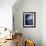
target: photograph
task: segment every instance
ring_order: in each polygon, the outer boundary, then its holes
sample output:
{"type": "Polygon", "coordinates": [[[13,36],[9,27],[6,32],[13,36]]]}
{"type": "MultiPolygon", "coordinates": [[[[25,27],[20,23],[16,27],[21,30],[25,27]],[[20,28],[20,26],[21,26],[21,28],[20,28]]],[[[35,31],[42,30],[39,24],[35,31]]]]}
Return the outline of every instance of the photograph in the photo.
{"type": "Polygon", "coordinates": [[[23,26],[26,27],[35,27],[36,25],[36,13],[34,12],[24,12],[23,15],[23,26]]]}
{"type": "Polygon", "coordinates": [[[0,0],[0,46],[46,46],[46,0],[0,0]]]}

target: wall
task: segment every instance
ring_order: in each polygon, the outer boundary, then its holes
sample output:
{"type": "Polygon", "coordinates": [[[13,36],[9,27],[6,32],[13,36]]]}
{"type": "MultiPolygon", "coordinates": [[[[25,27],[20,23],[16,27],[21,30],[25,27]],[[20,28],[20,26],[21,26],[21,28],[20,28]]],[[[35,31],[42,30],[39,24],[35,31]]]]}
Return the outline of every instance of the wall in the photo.
{"type": "MultiPolygon", "coordinates": [[[[19,7],[13,7],[14,18],[15,22],[14,21],[15,27],[15,32],[17,29],[18,32],[22,32],[23,34],[23,36],[26,40],[26,38],[29,39],[33,40],[35,42],[36,46],[41,46],[41,17],[42,19],[41,12],[41,0],[24,0],[20,3],[21,4],[17,6],[19,7]],[[23,25],[23,12],[36,12],[36,28],[24,28],[23,25]]],[[[14,6],[16,6],[15,4],[14,6]]]]}
{"type": "Polygon", "coordinates": [[[41,17],[40,21],[41,19],[40,25],[41,23],[41,41],[42,39],[41,43],[42,41],[42,46],[46,46],[46,0],[42,0],[41,3],[41,17]]]}
{"type": "Polygon", "coordinates": [[[17,1],[15,0],[0,0],[0,27],[6,27],[10,29],[12,29],[12,8],[13,4],[17,1]]]}
{"type": "MultiPolygon", "coordinates": [[[[9,35],[10,37],[10,32],[8,31],[6,32],[4,31],[3,30],[5,29],[3,29],[4,27],[9,29],[10,31],[12,28],[12,22],[13,24],[12,18],[12,14],[13,16],[12,11],[12,7],[16,1],[17,0],[0,0],[0,30],[1,35],[0,33],[0,38],[6,38],[4,37],[9,35]],[[2,30],[3,32],[2,34],[1,32],[2,32],[2,30]],[[2,26],[3,28],[1,28],[2,26]]],[[[8,36],[7,38],[9,38],[8,36]]]]}

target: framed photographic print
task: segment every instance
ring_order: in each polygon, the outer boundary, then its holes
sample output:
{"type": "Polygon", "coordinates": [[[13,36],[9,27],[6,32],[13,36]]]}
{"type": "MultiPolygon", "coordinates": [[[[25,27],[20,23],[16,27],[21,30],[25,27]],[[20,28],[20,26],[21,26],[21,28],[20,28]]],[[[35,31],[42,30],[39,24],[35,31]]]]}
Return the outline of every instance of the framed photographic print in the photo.
{"type": "Polygon", "coordinates": [[[23,27],[33,27],[31,28],[36,27],[36,12],[24,12],[23,15],[23,27]]]}

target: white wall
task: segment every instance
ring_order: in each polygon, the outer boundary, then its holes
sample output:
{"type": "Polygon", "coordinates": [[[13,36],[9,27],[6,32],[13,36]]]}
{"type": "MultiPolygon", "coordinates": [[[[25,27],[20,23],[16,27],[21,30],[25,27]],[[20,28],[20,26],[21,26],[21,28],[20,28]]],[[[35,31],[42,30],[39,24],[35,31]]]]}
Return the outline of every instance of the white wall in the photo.
{"type": "Polygon", "coordinates": [[[12,29],[12,8],[13,4],[17,1],[15,0],[0,0],[0,27],[6,27],[10,29],[12,29]]]}
{"type": "Polygon", "coordinates": [[[42,46],[46,46],[46,0],[42,0],[41,5],[41,23],[40,21],[41,25],[41,36],[42,42],[42,46]]]}
{"type": "MultiPolygon", "coordinates": [[[[44,43],[46,39],[45,38],[46,38],[45,36],[46,33],[45,32],[46,32],[45,30],[46,30],[45,26],[46,27],[46,21],[45,22],[46,14],[44,14],[44,13],[46,9],[45,9],[45,6],[44,5],[45,5],[45,0],[44,1],[43,0],[23,0],[23,2],[20,3],[20,5],[18,5],[18,7],[16,8],[16,7],[13,7],[13,12],[14,12],[14,19],[15,19],[14,25],[15,24],[15,29],[18,30],[18,32],[22,32],[24,37],[35,41],[36,46],[41,46],[42,43],[42,46],[46,46],[46,44],[44,43]],[[36,28],[23,28],[23,12],[36,12],[36,28]],[[44,40],[42,39],[44,35],[44,40]],[[43,15],[45,15],[43,16],[43,15]],[[42,21],[42,20],[44,20],[42,21]],[[44,6],[44,7],[43,6],[44,6]],[[44,22],[43,21],[44,21],[44,22]]],[[[16,5],[13,5],[16,6],[16,5]]]]}
{"type": "MultiPolygon", "coordinates": [[[[27,37],[28,39],[32,39],[38,44],[40,44],[40,23],[39,25],[40,21],[39,22],[40,18],[40,1],[38,0],[24,0],[23,2],[18,8],[15,13],[15,22],[16,30],[20,31],[18,32],[23,32],[25,39],[27,37]],[[27,11],[32,12],[36,12],[36,20],[37,24],[36,22],[36,28],[23,28],[23,12],[26,12],[24,11],[29,12],[27,11]],[[27,35],[28,35],[29,36],[27,36],[27,35]]],[[[38,46],[38,45],[37,44],[37,46],[38,46]]]]}

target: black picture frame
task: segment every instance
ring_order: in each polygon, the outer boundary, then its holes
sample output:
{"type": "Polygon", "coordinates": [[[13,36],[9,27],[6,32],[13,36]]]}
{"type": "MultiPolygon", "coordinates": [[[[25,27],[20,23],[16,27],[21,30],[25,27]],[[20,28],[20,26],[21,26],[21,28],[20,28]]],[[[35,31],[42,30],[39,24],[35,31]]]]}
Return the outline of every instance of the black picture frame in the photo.
{"type": "Polygon", "coordinates": [[[33,28],[36,27],[36,12],[23,12],[23,27],[29,27],[33,28]]]}

